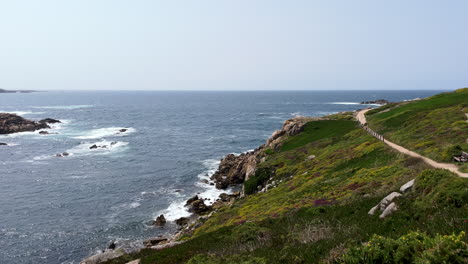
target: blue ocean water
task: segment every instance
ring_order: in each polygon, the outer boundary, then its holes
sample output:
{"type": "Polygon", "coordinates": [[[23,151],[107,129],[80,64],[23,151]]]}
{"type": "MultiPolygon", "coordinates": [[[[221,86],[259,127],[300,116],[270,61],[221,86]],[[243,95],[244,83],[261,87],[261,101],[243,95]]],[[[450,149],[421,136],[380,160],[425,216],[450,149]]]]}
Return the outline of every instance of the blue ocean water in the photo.
{"type": "Polygon", "coordinates": [[[15,112],[29,119],[56,118],[64,122],[49,129],[50,135],[41,135],[29,132],[9,135],[0,135],[0,141],[10,145],[0,147],[0,263],[78,263],[82,259],[104,248],[112,241],[127,248],[137,247],[143,239],[174,231],[174,224],[161,228],[151,227],[148,223],[162,212],[171,220],[187,214],[183,207],[184,201],[198,192],[203,197],[213,199],[220,193],[211,186],[200,182],[214,172],[221,157],[229,153],[240,153],[262,145],[272,132],[281,127],[283,121],[296,115],[317,116],[362,108],[358,102],[382,98],[392,101],[398,101],[433,95],[441,91],[327,91],[183,92],[131,92],[127,91],[97,92],[72,91],[66,92],[46,92],[26,94],[0,94],[0,112],[15,112]],[[88,149],[93,144],[106,145],[106,148],[88,149]],[[70,156],[57,158],[54,154],[68,152],[70,156]]]}

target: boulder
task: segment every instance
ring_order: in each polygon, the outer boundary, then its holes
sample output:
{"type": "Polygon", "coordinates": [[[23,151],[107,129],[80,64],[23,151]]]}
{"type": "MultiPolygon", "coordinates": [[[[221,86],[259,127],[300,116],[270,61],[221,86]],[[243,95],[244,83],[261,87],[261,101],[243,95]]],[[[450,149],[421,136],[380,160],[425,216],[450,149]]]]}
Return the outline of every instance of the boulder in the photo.
{"type": "Polygon", "coordinates": [[[92,256],[80,262],[80,264],[97,264],[102,263],[111,259],[117,258],[127,253],[122,249],[120,247],[119,249],[113,250],[109,250],[92,256]]]}
{"type": "Polygon", "coordinates": [[[153,225],[156,226],[164,226],[166,224],[166,220],[163,214],[162,214],[156,218],[157,219],[153,221],[153,225]]]}
{"type": "Polygon", "coordinates": [[[415,181],[415,179],[412,180],[406,183],[400,187],[400,191],[403,193],[408,191],[411,190],[414,185],[415,181]]]}
{"type": "Polygon", "coordinates": [[[135,260],[125,263],[128,264],[141,264],[141,260],[139,259],[135,260]]]}
{"type": "Polygon", "coordinates": [[[200,199],[192,202],[189,206],[189,207],[188,211],[192,213],[199,214],[205,213],[211,209],[211,207],[207,206],[202,199],[200,199]]]}
{"type": "Polygon", "coordinates": [[[180,218],[175,220],[175,223],[180,226],[184,226],[188,225],[189,221],[189,218],[183,217],[180,218]]]}
{"type": "Polygon", "coordinates": [[[219,196],[220,200],[224,202],[228,202],[230,200],[230,196],[226,193],[221,193],[219,196]]]}
{"type": "Polygon", "coordinates": [[[311,155],[310,156],[309,155],[307,159],[309,160],[311,160],[315,159],[316,156],[315,155],[311,155]]]}
{"type": "Polygon", "coordinates": [[[168,239],[164,237],[155,237],[157,238],[153,238],[145,240],[143,243],[145,247],[151,247],[157,245],[161,243],[169,241],[168,240],[168,239]]]}
{"type": "Polygon", "coordinates": [[[381,219],[385,218],[386,217],[392,213],[398,210],[398,209],[397,205],[393,202],[389,204],[382,213],[379,217],[381,219]]]}
{"type": "Polygon", "coordinates": [[[187,200],[186,205],[186,206],[191,204],[193,202],[200,199],[197,194],[196,196],[195,194],[195,196],[187,200]]]}
{"type": "Polygon", "coordinates": [[[46,135],[50,133],[47,131],[41,130],[43,131],[39,131],[39,134],[44,135],[46,135]]]}
{"type": "Polygon", "coordinates": [[[113,240],[113,243],[112,241],[108,247],[108,249],[114,250],[115,248],[116,250],[116,244],[113,240]]]}
{"type": "Polygon", "coordinates": [[[96,149],[99,147],[95,144],[93,144],[93,145],[88,148],[90,149],[96,149]]]}
{"type": "Polygon", "coordinates": [[[377,210],[379,209],[379,205],[374,206],[373,209],[372,207],[368,213],[370,215],[374,215],[377,210]]]}
{"type": "Polygon", "coordinates": [[[379,204],[379,207],[381,211],[385,210],[390,203],[396,198],[400,196],[401,196],[401,194],[397,192],[392,192],[392,193],[388,195],[384,198],[383,198],[379,204]]]}

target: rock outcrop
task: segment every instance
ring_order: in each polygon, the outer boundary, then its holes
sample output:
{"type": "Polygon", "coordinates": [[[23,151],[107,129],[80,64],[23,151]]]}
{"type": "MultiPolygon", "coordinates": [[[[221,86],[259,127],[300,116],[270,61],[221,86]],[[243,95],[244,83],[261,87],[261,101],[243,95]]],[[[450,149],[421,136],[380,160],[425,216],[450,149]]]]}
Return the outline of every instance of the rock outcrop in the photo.
{"type": "Polygon", "coordinates": [[[194,197],[189,199],[186,204],[185,206],[188,207],[188,211],[199,215],[207,212],[211,210],[211,206],[207,206],[204,202],[205,201],[197,196],[194,197]]]}
{"type": "Polygon", "coordinates": [[[410,190],[411,190],[414,185],[415,179],[414,179],[410,181],[400,187],[400,192],[404,193],[410,190]]]}
{"type": "Polygon", "coordinates": [[[59,120],[51,119],[47,118],[40,121],[34,121],[28,120],[22,117],[15,114],[5,113],[0,113],[0,134],[8,134],[22,132],[29,132],[44,129],[51,128],[48,124],[61,122],[59,120]]]}
{"type": "Polygon", "coordinates": [[[102,263],[111,259],[117,258],[127,253],[122,249],[118,248],[120,249],[113,250],[109,250],[102,253],[97,254],[86,259],[80,262],[80,264],[97,264],[102,263]]]}
{"type": "Polygon", "coordinates": [[[156,237],[154,238],[148,239],[143,242],[144,246],[147,247],[151,247],[168,241],[168,239],[164,237],[156,237]]]}
{"type": "Polygon", "coordinates": [[[164,226],[166,224],[166,220],[164,216],[164,215],[161,214],[161,215],[156,218],[156,220],[154,220],[152,224],[155,226],[164,226]]]}
{"type": "Polygon", "coordinates": [[[266,149],[278,150],[284,140],[284,136],[292,136],[302,132],[306,123],[315,119],[306,117],[296,117],[284,122],[282,129],[275,131],[265,144],[254,150],[254,151],[243,153],[237,156],[233,154],[228,155],[222,159],[218,169],[213,175],[212,178],[215,182],[217,189],[224,189],[232,185],[240,184],[249,179],[249,177],[255,173],[258,163],[263,162],[263,150],[266,149]]]}

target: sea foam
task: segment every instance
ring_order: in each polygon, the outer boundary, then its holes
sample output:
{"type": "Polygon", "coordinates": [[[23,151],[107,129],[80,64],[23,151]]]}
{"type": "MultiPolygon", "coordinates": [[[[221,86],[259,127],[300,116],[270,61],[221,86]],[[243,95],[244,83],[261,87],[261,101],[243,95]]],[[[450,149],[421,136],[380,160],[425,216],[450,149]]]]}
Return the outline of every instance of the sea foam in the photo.
{"type": "Polygon", "coordinates": [[[109,128],[104,128],[96,129],[86,132],[85,135],[79,136],[74,137],[74,138],[79,139],[96,139],[114,136],[125,136],[129,134],[134,133],[136,130],[134,128],[118,127],[107,127],[109,128]],[[127,129],[126,130],[125,132],[121,132],[119,131],[123,129],[127,129]]]}

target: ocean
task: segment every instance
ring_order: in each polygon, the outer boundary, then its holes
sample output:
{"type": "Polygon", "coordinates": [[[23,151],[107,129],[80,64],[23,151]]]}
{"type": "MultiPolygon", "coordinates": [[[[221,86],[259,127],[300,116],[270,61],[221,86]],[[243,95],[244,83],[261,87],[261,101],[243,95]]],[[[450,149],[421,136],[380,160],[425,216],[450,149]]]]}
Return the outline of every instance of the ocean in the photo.
{"type": "Polygon", "coordinates": [[[253,91],[245,92],[225,91],[221,92],[105,91],[59,91],[22,94],[0,94],[0,112],[16,113],[26,118],[37,120],[49,117],[63,121],[51,128],[48,135],[41,135],[36,132],[27,132],[0,136],[0,141],[9,144],[0,148],[0,263],[74,263],[105,248],[112,241],[128,249],[140,246],[143,239],[174,232],[176,226],[170,223],[165,227],[154,227],[149,224],[158,214],[164,214],[169,221],[188,215],[183,205],[187,199],[198,193],[212,201],[222,192],[201,181],[210,177],[225,154],[241,153],[255,148],[264,143],[274,130],[279,129],[284,121],[297,115],[319,116],[366,107],[358,102],[383,98],[392,101],[399,101],[430,96],[442,91],[253,91]],[[56,157],[56,153],[70,153],[65,157],[56,157]]]}

